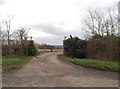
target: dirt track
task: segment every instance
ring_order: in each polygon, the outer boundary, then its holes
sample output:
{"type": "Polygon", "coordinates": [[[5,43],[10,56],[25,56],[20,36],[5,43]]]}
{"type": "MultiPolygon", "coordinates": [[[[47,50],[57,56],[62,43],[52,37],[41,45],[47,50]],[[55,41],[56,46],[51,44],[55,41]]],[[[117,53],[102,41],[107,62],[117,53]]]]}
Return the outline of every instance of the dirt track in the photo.
{"type": "Polygon", "coordinates": [[[34,58],[20,70],[13,74],[9,74],[3,75],[3,87],[117,87],[118,85],[118,74],[113,72],[103,71],[96,70],[92,69],[85,68],[80,66],[69,63],[66,63],[61,61],[57,58],[57,54],[60,54],[60,52],[48,52],[50,53],[45,53],[36,57],[32,57],[34,58]]]}

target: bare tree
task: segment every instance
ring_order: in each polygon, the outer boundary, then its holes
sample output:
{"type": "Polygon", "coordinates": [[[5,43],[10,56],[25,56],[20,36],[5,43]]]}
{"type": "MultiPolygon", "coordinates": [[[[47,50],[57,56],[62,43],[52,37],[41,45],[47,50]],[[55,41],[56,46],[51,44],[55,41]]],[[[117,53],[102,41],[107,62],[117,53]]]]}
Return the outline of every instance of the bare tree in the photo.
{"type": "Polygon", "coordinates": [[[21,47],[21,55],[23,55],[23,50],[24,46],[28,45],[27,44],[28,34],[28,30],[29,32],[30,28],[25,27],[21,27],[14,32],[20,43],[21,47]]]}
{"type": "Polygon", "coordinates": [[[96,10],[89,10],[88,13],[88,17],[87,15],[86,20],[85,18],[83,22],[84,28],[84,29],[86,32],[90,32],[92,36],[93,35],[100,35],[102,37],[105,35],[113,35],[117,34],[117,30],[116,32],[117,26],[117,19],[116,18],[117,14],[115,13],[114,12],[114,11],[109,10],[108,12],[104,13],[99,9],[94,9],[96,10]]]}
{"type": "Polygon", "coordinates": [[[113,12],[115,11],[109,10],[108,10],[106,18],[104,20],[104,25],[103,23],[104,27],[103,29],[105,29],[105,32],[107,36],[113,35],[117,35],[118,29],[117,31],[118,23],[117,18],[118,20],[117,15],[117,13],[113,12]]]}
{"type": "Polygon", "coordinates": [[[3,45],[6,39],[6,29],[4,28],[3,21],[1,21],[0,24],[0,37],[2,45],[3,45]]]}
{"type": "Polygon", "coordinates": [[[82,29],[86,31],[85,32],[89,33],[88,38],[87,48],[88,50],[88,56],[93,58],[108,59],[117,59],[118,52],[117,48],[118,50],[118,38],[117,40],[118,34],[117,36],[118,32],[118,22],[117,13],[111,10],[105,11],[104,12],[99,9],[94,9],[96,10],[89,10],[88,12],[88,16],[84,19],[83,24],[84,28],[82,29]]]}
{"type": "Polygon", "coordinates": [[[23,43],[24,42],[22,41],[27,40],[28,36],[28,30],[29,32],[30,28],[25,27],[21,27],[19,28],[14,32],[18,38],[22,45],[23,43]]]}
{"type": "Polygon", "coordinates": [[[5,26],[6,33],[7,41],[8,45],[10,45],[10,38],[12,35],[11,33],[10,35],[11,27],[11,22],[13,18],[14,17],[8,16],[8,19],[2,22],[6,25],[5,26]]]}
{"type": "Polygon", "coordinates": [[[0,25],[0,56],[1,54],[1,49],[2,47],[1,48],[2,42],[2,33],[1,28],[2,30],[1,22],[0,25]]]}
{"type": "Polygon", "coordinates": [[[88,13],[88,17],[87,15],[86,19],[84,19],[83,23],[84,27],[84,30],[87,32],[88,31],[93,35],[97,35],[95,34],[103,36],[104,34],[104,28],[103,30],[104,25],[103,27],[104,21],[104,14],[100,9],[96,9],[94,10],[89,10],[88,13]],[[85,30],[85,29],[86,29],[87,30],[85,30]]]}
{"type": "Polygon", "coordinates": [[[0,22],[0,40],[1,42],[2,34],[2,26],[0,22]]]}

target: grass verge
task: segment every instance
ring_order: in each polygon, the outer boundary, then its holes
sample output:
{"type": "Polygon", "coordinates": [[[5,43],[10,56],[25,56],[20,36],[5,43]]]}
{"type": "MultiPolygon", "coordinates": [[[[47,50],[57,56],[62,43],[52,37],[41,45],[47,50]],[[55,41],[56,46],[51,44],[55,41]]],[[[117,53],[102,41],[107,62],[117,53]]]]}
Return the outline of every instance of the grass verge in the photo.
{"type": "Polygon", "coordinates": [[[58,55],[58,58],[62,60],[67,62],[71,62],[75,64],[80,65],[87,67],[98,69],[103,70],[113,71],[116,72],[120,71],[120,67],[117,65],[120,65],[120,63],[116,62],[103,60],[91,59],[81,59],[73,58],[63,55],[58,55]]]}
{"type": "Polygon", "coordinates": [[[2,72],[5,73],[9,72],[13,70],[15,70],[21,68],[24,64],[28,63],[31,59],[31,56],[17,56],[14,55],[10,56],[3,56],[2,59],[2,72]]]}

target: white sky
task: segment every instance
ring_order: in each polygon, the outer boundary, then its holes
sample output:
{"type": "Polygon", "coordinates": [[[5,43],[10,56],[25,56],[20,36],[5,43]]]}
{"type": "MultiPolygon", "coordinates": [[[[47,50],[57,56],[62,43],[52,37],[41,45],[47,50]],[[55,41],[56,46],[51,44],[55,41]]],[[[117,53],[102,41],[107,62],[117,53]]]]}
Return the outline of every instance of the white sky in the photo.
{"type": "Polygon", "coordinates": [[[81,22],[83,18],[86,14],[88,9],[93,8],[104,8],[106,9],[110,7],[115,7],[116,9],[116,3],[119,1],[117,0],[0,0],[0,20],[2,20],[6,19],[7,15],[14,16],[14,18],[12,21],[12,30],[14,30],[22,26],[27,26],[31,28],[30,33],[29,31],[29,36],[33,36],[34,40],[39,43],[58,44],[62,44],[62,39],[63,41],[64,36],[69,36],[70,34],[75,36],[76,35],[82,38],[83,36],[83,34],[81,30],[80,31],[81,26],[81,22]]]}

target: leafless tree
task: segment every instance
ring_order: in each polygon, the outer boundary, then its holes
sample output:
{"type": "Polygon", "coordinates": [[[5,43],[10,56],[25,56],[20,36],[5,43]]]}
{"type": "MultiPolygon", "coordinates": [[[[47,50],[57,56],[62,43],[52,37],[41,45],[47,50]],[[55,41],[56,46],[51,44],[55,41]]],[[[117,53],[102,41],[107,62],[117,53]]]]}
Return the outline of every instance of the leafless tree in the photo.
{"type": "Polygon", "coordinates": [[[13,18],[14,17],[8,16],[8,19],[4,21],[3,22],[5,26],[6,34],[7,42],[9,46],[10,44],[10,38],[12,35],[11,33],[10,35],[11,27],[11,22],[13,18]]]}
{"type": "Polygon", "coordinates": [[[88,38],[88,42],[87,44],[88,48],[87,46],[89,53],[88,51],[88,56],[91,56],[92,58],[105,59],[117,59],[118,55],[118,50],[117,50],[119,45],[118,44],[118,39],[117,41],[118,34],[117,36],[118,32],[118,22],[117,13],[111,10],[105,11],[104,12],[99,9],[94,9],[96,10],[89,10],[88,12],[88,16],[84,19],[83,24],[84,28],[82,29],[86,32],[89,33],[88,38]]]}
{"type": "Polygon", "coordinates": [[[104,20],[104,25],[103,23],[105,31],[107,36],[112,35],[117,35],[118,31],[118,23],[117,19],[118,21],[117,13],[113,12],[115,11],[109,10],[108,9],[108,13],[105,19],[104,20]]]}
{"type": "Polygon", "coordinates": [[[1,29],[2,31],[2,26],[0,22],[0,40],[2,37],[2,32],[1,29]]]}
{"type": "Polygon", "coordinates": [[[28,30],[29,32],[30,28],[25,27],[21,27],[19,28],[14,32],[15,34],[18,38],[21,43],[22,45],[23,43],[24,42],[22,41],[27,40],[28,36],[28,30]]]}
{"type": "Polygon", "coordinates": [[[3,21],[1,21],[0,24],[0,36],[1,42],[3,45],[6,38],[6,31],[3,26],[3,21]]]}
{"type": "Polygon", "coordinates": [[[21,50],[21,55],[23,55],[24,48],[27,44],[28,34],[28,30],[29,32],[30,28],[25,27],[21,27],[19,28],[15,31],[14,32],[16,36],[17,37],[19,42],[20,42],[21,50]]]}
{"type": "Polygon", "coordinates": [[[106,34],[107,35],[111,35],[115,34],[113,35],[117,34],[117,30],[116,32],[117,26],[117,18],[116,20],[117,13],[116,15],[113,11],[109,10],[109,11],[105,13],[103,12],[99,9],[94,9],[96,10],[89,10],[88,12],[88,16],[83,21],[84,29],[83,27],[84,31],[89,32],[90,32],[91,35],[97,35],[95,34],[102,36],[102,37],[106,34]]]}

